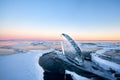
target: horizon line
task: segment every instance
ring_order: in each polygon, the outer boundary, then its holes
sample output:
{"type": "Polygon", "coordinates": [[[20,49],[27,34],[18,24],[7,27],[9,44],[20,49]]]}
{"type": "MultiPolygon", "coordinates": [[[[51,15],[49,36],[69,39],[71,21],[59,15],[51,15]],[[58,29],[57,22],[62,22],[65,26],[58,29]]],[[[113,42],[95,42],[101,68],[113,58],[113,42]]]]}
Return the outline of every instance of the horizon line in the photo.
{"type": "MultiPolygon", "coordinates": [[[[30,39],[0,39],[0,41],[62,41],[62,39],[50,39],[52,40],[48,39],[32,39],[34,40],[30,39]]],[[[120,41],[120,40],[78,40],[74,39],[72,40],[79,41],[120,41]]]]}

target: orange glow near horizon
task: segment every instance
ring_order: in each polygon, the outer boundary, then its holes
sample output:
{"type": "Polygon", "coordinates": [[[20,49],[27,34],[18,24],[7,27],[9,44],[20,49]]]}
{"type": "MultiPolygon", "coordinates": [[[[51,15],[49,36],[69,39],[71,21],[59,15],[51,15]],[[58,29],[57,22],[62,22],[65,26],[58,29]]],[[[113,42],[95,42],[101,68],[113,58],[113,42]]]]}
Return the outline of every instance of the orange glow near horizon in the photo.
{"type": "Polygon", "coordinates": [[[61,40],[53,35],[49,36],[39,35],[33,36],[35,35],[0,35],[0,40],[61,40]]]}
{"type": "MultiPolygon", "coordinates": [[[[62,40],[61,36],[59,35],[61,34],[55,34],[57,35],[53,34],[36,34],[38,35],[34,34],[20,34],[22,35],[14,34],[10,35],[12,34],[5,34],[7,35],[0,34],[0,40],[62,40]]],[[[118,35],[114,36],[116,35],[110,36],[105,35],[101,36],[101,35],[96,36],[90,35],[92,36],[88,35],[69,35],[75,40],[120,40],[120,36],[119,35],[117,36],[118,35]]]]}

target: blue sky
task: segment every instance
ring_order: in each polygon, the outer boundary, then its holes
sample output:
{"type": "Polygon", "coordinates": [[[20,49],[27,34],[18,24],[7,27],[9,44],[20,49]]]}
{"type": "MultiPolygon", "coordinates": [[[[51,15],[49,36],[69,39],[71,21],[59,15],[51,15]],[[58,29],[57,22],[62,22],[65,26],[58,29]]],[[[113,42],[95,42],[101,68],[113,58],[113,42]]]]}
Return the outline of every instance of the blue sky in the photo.
{"type": "Polygon", "coordinates": [[[0,35],[1,39],[23,39],[34,39],[32,38],[39,39],[48,39],[52,38],[54,39],[58,39],[58,37],[62,32],[67,33],[71,35],[77,39],[84,40],[120,40],[120,0],[0,0],[0,15],[0,26],[1,24],[0,35]]]}

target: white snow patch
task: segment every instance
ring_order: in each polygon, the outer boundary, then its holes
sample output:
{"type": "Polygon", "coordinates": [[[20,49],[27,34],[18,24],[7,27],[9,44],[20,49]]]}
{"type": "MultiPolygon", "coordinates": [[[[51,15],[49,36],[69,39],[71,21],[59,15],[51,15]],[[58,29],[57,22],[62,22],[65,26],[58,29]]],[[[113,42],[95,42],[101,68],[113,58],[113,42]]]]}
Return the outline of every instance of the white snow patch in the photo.
{"type": "Polygon", "coordinates": [[[74,72],[73,72],[66,70],[67,75],[68,74],[71,74],[73,79],[76,80],[90,80],[90,79],[83,77],[79,75],[74,72]]]}

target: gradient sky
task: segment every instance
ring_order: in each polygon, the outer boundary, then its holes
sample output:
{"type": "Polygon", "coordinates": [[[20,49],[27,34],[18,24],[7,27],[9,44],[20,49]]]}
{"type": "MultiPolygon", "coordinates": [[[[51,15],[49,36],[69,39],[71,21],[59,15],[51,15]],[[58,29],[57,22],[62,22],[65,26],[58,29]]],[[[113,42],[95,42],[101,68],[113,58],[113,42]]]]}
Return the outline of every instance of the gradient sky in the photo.
{"type": "Polygon", "coordinates": [[[0,40],[16,39],[37,40],[54,40],[61,39],[60,36],[61,33],[66,33],[70,35],[75,39],[82,40],[120,40],[120,0],[0,0],[0,40]]]}

